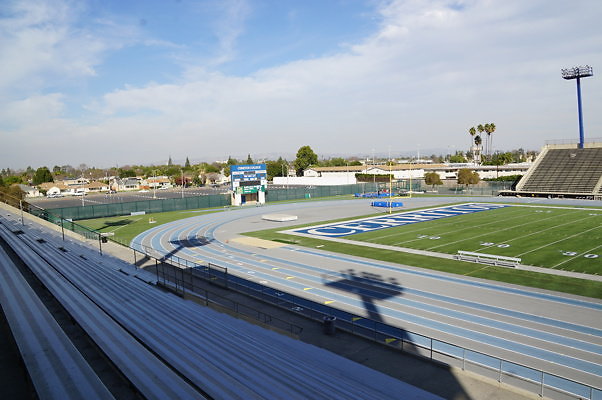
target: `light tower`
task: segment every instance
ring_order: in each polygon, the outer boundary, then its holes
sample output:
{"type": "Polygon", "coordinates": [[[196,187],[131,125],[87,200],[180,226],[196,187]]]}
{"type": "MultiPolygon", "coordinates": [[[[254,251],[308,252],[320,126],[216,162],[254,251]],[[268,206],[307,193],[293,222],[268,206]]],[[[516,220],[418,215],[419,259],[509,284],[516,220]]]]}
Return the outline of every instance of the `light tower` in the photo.
{"type": "Polygon", "coordinates": [[[593,70],[591,66],[586,65],[572,68],[563,69],[561,70],[562,78],[568,80],[576,79],[577,85],[578,114],[579,120],[579,136],[580,134],[579,148],[584,148],[584,138],[583,123],[582,110],[581,93],[580,80],[581,78],[593,76],[593,70]]]}

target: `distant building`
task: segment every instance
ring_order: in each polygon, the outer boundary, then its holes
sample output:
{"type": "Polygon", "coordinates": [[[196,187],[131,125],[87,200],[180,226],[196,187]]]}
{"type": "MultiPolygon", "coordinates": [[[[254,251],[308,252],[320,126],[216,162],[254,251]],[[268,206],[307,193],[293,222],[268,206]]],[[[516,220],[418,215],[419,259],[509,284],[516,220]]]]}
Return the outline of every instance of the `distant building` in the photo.
{"type": "Polygon", "coordinates": [[[41,195],[40,190],[39,192],[38,188],[32,187],[28,185],[22,184],[18,184],[18,187],[25,193],[25,197],[28,198],[40,197],[41,195]]]}
{"type": "Polygon", "coordinates": [[[150,189],[164,189],[171,188],[172,186],[170,179],[166,176],[158,176],[156,177],[149,177],[145,180],[141,182],[141,185],[150,189]]]}
{"type": "Polygon", "coordinates": [[[141,181],[139,178],[131,177],[129,178],[116,178],[111,181],[110,186],[110,190],[121,191],[127,191],[140,190],[141,185],[141,181]]]}
{"type": "Polygon", "coordinates": [[[427,172],[434,172],[440,175],[442,180],[456,180],[459,169],[468,168],[478,173],[481,179],[492,179],[504,176],[524,174],[532,163],[522,163],[499,166],[482,166],[471,163],[437,164],[426,163],[422,164],[411,164],[405,163],[390,166],[382,165],[345,166],[329,167],[311,167],[305,170],[303,177],[274,177],[273,184],[284,185],[313,185],[317,186],[353,184],[358,183],[356,174],[372,175],[377,176],[392,174],[393,180],[415,179],[422,180],[427,172]]]}
{"type": "Polygon", "coordinates": [[[57,196],[62,195],[65,193],[62,193],[68,190],[68,188],[64,183],[60,182],[46,182],[39,185],[38,186],[40,190],[46,193],[46,196],[57,196]]]}

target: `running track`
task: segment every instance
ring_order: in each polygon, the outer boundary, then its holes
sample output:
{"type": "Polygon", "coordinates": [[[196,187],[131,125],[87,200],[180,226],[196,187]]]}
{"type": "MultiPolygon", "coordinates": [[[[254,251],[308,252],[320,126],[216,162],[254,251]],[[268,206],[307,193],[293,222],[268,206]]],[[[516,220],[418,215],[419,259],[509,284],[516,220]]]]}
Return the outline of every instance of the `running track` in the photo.
{"type": "MultiPolygon", "coordinates": [[[[232,242],[242,232],[314,222],[342,217],[364,215],[373,212],[367,200],[347,201],[311,202],[247,208],[198,216],[159,226],[141,234],[133,240],[132,247],[150,246],[161,254],[170,254],[197,262],[211,262],[228,268],[229,273],[316,301],[360,315],[376,317],[392,325],[454,344],[543,370],[598,387],[602,379],[602,301],[507,285],[388,263],[288,245],[271,249],[262,249],[232,242]],[[288,223],[278,223],[261,220],[261,214],[284,213],[297,215],[299,220],[288,223]]],[[[404,201],[408,208],[429,206],[458,199],[437,199],[417,198],[404,201]]],[[[487,201],[513,201],[509,199],[487,198],[487,201]]]]}

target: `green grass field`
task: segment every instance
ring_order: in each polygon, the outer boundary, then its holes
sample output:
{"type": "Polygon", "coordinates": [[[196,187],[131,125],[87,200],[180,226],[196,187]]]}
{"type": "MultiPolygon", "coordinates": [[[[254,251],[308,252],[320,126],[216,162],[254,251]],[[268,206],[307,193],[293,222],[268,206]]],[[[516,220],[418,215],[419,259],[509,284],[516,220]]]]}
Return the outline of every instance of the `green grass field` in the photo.
{"type": "Polygon", "coordinates": [[[217,209],[189,210],[158,213],[133,216],[125,216],[84,220],[77,221],[77,223],[88,228],[104,233],[114,233],[113,239],[124,244],[129,244],[134,237],[147,230],[159,225],[177,220],[210,213],[223,211],[222,207],[217,209]]]}
{"type": "Polygon", "coordinates": [[[347,236],[347,239],[454,254],[459,250],[521,258],[523,264],[595,274],[602,273],[602,210],[577,208],[518,206],[497,209],[375,231],[347,236]]]}
{"type": "MultiPolygon", "coordinates": [[[[558,207],[512,207],[486,211],[347,236],[346,239],[451,253],[461,250],[518,257],[526,264],[597,274],[602,273],[602,209],[573,209],[558,207]]],[[[281,228],[244,233],[245,235],[324,250],[462,275],[598,298],[602,298],[602,282],[486,265],[355,245],[281,233],[281,228]]],[[[290,229],[301,228],[309,225],[301,225],[290,229]]]]}
{"type": "MultiPolygon", "coordinates": [[[[348,236],[347,239],[449,253],[455,253],[460,250],[519,257],[525,264],[597,274],[602,274],[602,209],[515,206],[453,217],[348,236]]],[[[288,235],[278,232],[281,228],[245,233],[245,235],[364,257],[463,275],[593,297],[602,298],[602,282],[593,281],[458,261],[333,242],[324,240],[288,235]]],[[[202,214],[222,211],[222,209],[205,209],[76,221],[82,225],[103,232],[113,232],[117,240],[126,245],[138,234],[161,224],[202,214]],[[154,224],[148,222],[152,217],[154,224]]]]}
{"type": "MultiPolygon", "coordinates": [[[[177,220],[214,212],[225,211],[224,207],[218,207],[214,208],[156,213],[151,213],[143,215],[133,216],[122,216],[103,218],[98,218],[76,221],[76,223],[90,229],[103,233],[113,233],[112,238],[123,244],[129,244],[134,237],[147,230],[159,225],[177,220]],[[153,223],[148,222],[152,219],[153,223]]],[[[287,200],[276,202],[277,204],[296,202],[321,201],[333,201],[340,200],[345,198],[352,199],[353,195],[344,195],[342,196],[336,196],[319,198],[287,200]]],[[[236,211],[238,208],[233,208],[228,211],[236,211]]]]}

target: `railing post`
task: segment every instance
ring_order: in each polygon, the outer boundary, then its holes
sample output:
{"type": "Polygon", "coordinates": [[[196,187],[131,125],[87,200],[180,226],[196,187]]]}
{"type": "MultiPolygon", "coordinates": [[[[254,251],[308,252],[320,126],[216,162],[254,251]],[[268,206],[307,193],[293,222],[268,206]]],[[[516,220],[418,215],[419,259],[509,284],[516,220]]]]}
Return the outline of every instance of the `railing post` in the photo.
{"type": "Polygon", "coordinates": [[[65,240],[64,227],[64,220],[61,216],[60,222],[61,220],[61,228],[62,234],[62,238],[63,242],[65,240]]]}
{"type": "Polygon", "coordinates": [[[24,225],[24,221],[23,210],[22,200],[19,200],[20,210],[21,215],[21,219],[22,225],[24,225]]]}
{"type": "Polygon", "coordinates": [[[544,391],[544,373],[545,372],[541,371],[541,379],[540,394],[539,392],[540,397],[543,397],[544,391]]]}
{"type": "Polygon", "coordinates": [[[462,364],[462,369],[464,372],[465,368],[465,364],[466,358],[465,356],[466,350],[465,348],[461,348],[463,349],[462,364]]]}
{"type": "Polygon", "coordinates": [[[498,382],[501,383],[502,377],[502,365],[503,361],[501,358],[500,360],[499,375],[498,382]]]}
{"type": "Polygon", "coordinates": [[[135,249],[131,249],[133,250],[134,266],[137,268],[136,252],[136,250],[135,249]]]}
{"type": "Polygon", "coordinates": [[[433,357],[433,338],[430,338],[430,358],[432,361],[433,357]]]}

